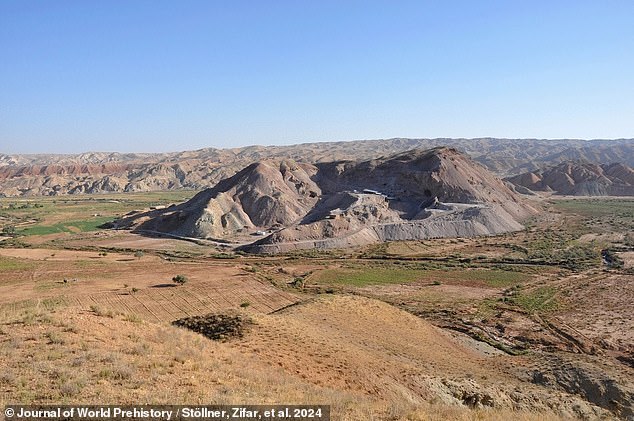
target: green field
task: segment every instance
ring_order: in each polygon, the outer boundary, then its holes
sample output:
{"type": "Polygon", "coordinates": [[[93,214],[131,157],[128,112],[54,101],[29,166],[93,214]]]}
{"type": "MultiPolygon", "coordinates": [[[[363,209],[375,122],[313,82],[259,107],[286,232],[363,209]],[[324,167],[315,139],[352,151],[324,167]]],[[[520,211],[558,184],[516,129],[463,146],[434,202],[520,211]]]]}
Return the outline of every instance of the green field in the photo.
{"type": "Polygon", "coordinates": [[[53,197],[25,199],[4,198],[0,199],[0,229],[4,231],[27,236],[61,233],[73,233],[95,231],[101,225],[133,210],[147,209],[153,206],[163,206],[184,201],[192,197],[197,192],[191,191],[154,192],[96,195],[53,197]]]}
{"type": "Polygon", "coordinates": [[[89,219],[64,222],[51,225],[43,225],[38,224],[31,227],[16,230],[16,233],[22,235],[44,235],[65,232],[70,233],[95,231],[99,229],[100,226],[107,222],[112,221],[113,217],[109,216],[107,217],[96,217],[89,219]]]}
{"type": "Polygon", "coordinates": [[[434,283],[446,283],[458,282],[465,283],[472,282],[492,287],[504,287],[523,282],[529,279],[529,275],[523,273],[503,270],[476,269],[464,270],[459,269],[447,270],[425,270],[393,266],[395,267],[372,267],[348,269],[328,269],[315,273],[310,279],[311,283],[316,283],[322,285],[347,285],[361,287],[371,285],[408,283],[418,281],[434,283]]]}
{"type": "Polygon", "coordinates": [[[568,214],[575,214],[581,216],[583,219],[587,230],[593,232],[603,232],[607,230],[618,232],[622,232],[627,230],[634,231],[634,200],[627,198],[621,198],[617,199],[609,198],[586,198],[578,199],[554,200],[552,203],[555,209],[568,214]]]}
{"type": "Polygon", "coordinates": [[[634,218],[634,201],[626,198],[612,199],[582,198],[584,199],[573,199],[557,200],[553,201],[555,208],[565,211],[582,215],[588,217],[617,216],[630,218],[634,218]]]}

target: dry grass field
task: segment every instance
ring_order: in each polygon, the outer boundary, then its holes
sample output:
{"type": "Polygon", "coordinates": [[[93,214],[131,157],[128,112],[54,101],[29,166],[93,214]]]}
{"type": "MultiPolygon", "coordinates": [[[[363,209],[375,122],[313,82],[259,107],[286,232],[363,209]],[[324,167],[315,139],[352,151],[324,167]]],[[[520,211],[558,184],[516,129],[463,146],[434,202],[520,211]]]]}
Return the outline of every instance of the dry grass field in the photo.
{"type": "MultiPolygon", "coordinates": [[[[367,311],[386,310],[383,327],[393,328],[400,318],[382,303],[372,303],[370,307],[353,297],[329,298],[297,308],[299,313],[268,315],[249,313],[255,318],[255,325],[246,339],[224,343],[210,341],[199,335],[161,323],[147,322],[133,315],[87,310],[61,303],[41,303],[3,314],[0,350],[2,356],[1,403],[92,403],[213,404],[264,403],[331,404],[337,419],[357,420],[362,419],[506,419],[512,413],[507,409],[480,409],[475,411],[455,404],[455,396],[430,374],[436,364],[449,367],[455,343],[418,319],[412,319],[414,331],[411,339],[425,339],[421,347],[410,344],[402,351],[400,347],[407,344],[405,336],[392,343],[377,335],[367,344],[362,329],[374,320],[367,317],[367,311]],[[429,387],[440,387],[448,402],[428,403],[429,387]],[[322,328],[313,325],[325,309],[333,312],[322,328]],[[415,365],[416,359],[404,364],[404,358],[414,356],[428,368],[422,370],[415,365]],[[353,324],[350,331],[341,328],[341,316],[353,324]],[[428,361],[427,351],[434,353],[428,361]]],[[[547,413],[536,413],[528,408],[523,411],[512,411],[513,418],[529,420],[561,418],[547,413]]],[[[478,362],[480,357],[463,348],[456,356],[464,359],[461,371],[478,362]]]]}
{"type": "Polygon", "coordinates": [[[136,195],[131,203],[115,196],[96,203],[73,200],[56,210],[47,198],[40,207],[21,208],[21,202],[0,200],[4,221],[38,220],[0,242],[0,404],[15,403],[250,403],[332,404],[334,419],[472,420],[625,419],[631,415],[634,387],[634,323],[630,310],[634,301],[634,282],[631,270],[631,232],[622,232],[634,201],[608,202],[610,211],[604,213],[595,201],[556,202],[521,233],[487,238],[433,240],[391,243],[358,249],[323,252],[306,251],[266,257],[250,256],[174,239],[144,237],[87,226],[50,233],[50,227],[94,214],[113,215],[139,208],[169,203],[174,197],[136,195]],[[254,321],[243,337],[217,342],[169,324],[185,316],[230,312],[254,321]],[[600,253],[609,248],[624,264],[608,266],[600,253]],[[188,278],[182,286],[171,281],[178,274],[188,278]]]}

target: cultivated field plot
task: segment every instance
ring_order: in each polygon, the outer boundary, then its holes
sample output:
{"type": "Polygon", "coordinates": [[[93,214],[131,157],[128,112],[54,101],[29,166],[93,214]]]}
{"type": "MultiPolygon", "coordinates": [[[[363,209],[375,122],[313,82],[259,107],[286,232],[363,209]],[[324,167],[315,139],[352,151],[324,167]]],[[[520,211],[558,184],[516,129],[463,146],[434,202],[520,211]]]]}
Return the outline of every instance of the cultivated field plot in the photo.
{"type": "Polygon", "coordinates": [[[106,312],[110,311],[130,315],[134,315],[149,321],[169,322],[184,317],[224,311],[238,308],[251,309],[257,312],[270,313],[298,302],[301,299],[297,296],[261,283],[256,280],[250,281],[221,283],[211,281],[205,282],[200,282],[190,286],[184,286],[160,285],[133,293],[113,293],[109,292],[82,296],[69,297],[69,303],[86,308],[90,308],[106,312]]]}
{"type": "Polygon", "coordinates": [[[9,314],[14,313],[26,306],[41,306],[45,308],[51,303],[60,303],[106,314],[124,314],[149,321],[170,322],[181,317],[239,309],[262,313],[269,313],[302,300],[301,296],[273,286],[270,282],[254,273],[252,268],[237,260],[203,260],[174,261],[154,255],[141,253],[136,257],[130,254],[67,250],[0,248],[0,309],[9,314]],[[176,285],[171,279],[177,275],[184,276],[188,281],[183,285],[176,285]]]}

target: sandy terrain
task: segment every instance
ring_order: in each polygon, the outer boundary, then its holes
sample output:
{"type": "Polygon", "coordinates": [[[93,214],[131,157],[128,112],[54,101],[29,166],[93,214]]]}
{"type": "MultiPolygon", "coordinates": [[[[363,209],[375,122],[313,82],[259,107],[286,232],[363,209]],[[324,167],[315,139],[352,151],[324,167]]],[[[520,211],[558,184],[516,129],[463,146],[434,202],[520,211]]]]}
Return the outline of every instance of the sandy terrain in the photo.
{"type": "MultiPolygon", "coordinates": [[[[271,281],[291,279],[303,273],[337,267],[338,262],[265,261],[255,269],[245,261],[199,260],[175,263],[150,254],[139,258],[127,254],[43,249],[0,249],[3,277],[0,287],[2,317],[6,319],[33,311],[45,311],[51,306],[45,298],[63,297],[64,330],[57,334],[55,324],[44,328],[50,344],[42,348],[42,352],[55,352],[58,341],[66,349],[96,349],[105,341],[119,341],[122,349],[147,346],[153,351],[145,357],[153,359],[172,352],[184,371],[165,368],[161,378],[180,379],[197,399],[204,400],[220,384],[229,389],[227,399],[244,399],[244,393],[273,400],[260,381],[250,380],[250,386],[233,383],[230,365],[220,369],[227,377],[214,386],[198,374],[197,353],[207,354],[207,350],[186,351],[186,342],[163,349],[149,339],[137,340],[137,345],[129,344],[117,333],[105,338],[103,328],[93,324],[100,318],[117,330],[129,331],[128,323],[145,325],[150,333],[183,316],[230,310],[243,312],[254,319],[255,324],[245,337],[214,349],[229,360],[240,359],[247,362],[234,366],[233,370],[253,370],[268,379],[280,394],[297,398],[299,393],[287,391],[279,382],[279,378],[289,378],[288,384],[308,393],[327,398],[337,408],[342,419],[359,419],[359,411],[394,411],[402,415],[422,410],[429,412],[429,400],[445,405],[465,405],[479,408],[554,411],[561,416],[583,415],[591,418],[607,412],[563,391],[541,389],[530,381],[531,358],[510,357],[470,338],[445,332],[422,319],[378,300],[350,295],[324,295],[311,297],[274,288],[265,278],[277,274],[271,281]],[[172,286],[171,275],[185,273],[190,281],[182,286],[172,286]],[[91,332],[83,342],[76,335],[87,330],[91,332]],[[335,390],[344,392],[336,399],[331,397],[335,390]]],[[[152,369],[135,356],[140,350],[116,357],[112,375],[88,369],[87,376],[120,376],[96,381],[78,379],[85,396],[95,399],[99,390],[107,387],[106,394],[124,402],[133,397],[152,396],[160,402],[162,389],[149,385],[152,369]],[[144,374],[131,395],[124,397],[113,389],[118,384],[130,389],[128,370],[144,374]]],[[[481,284],[465,285],[457,278],[453,284],[431,285],[427,282],[363,287],[358,292],[380,296],[408,297],[452,305],[481,300],[500,293],[500,289],[481,284]]],[[[12,358],[32,352],[31,342],[14,338],[39,336],[26,324],[8,337],[6,325],[1,326],[0,349],[13,349],[12,358]]],[[[49,395],[36,395],[38,400],[55,399],[64,384],[75,382],[74,374],[64,383],[34,375],[38,382],[10,390],[50,390],[49,395]]],[[[57,363],[57,370],[72,373],[73,360],[57,363]]],[[[86,354],[87,362],[96,356],[86,354]]],[[[77,356],[89,352],[77,350],[77,356]]]]}
{"type": "Polygon", "coordinates": [[[245,402],[272,403],[331,404],[334,420],[387,419],[434,419],[467,421],[473,419],[534,421],[568,419],[565,415],[575,403],[594,414],[600,414],[576,398],[555,393],[550,397],[538,395],[525,403],[527,409],[511,411],[501,399],[494,408],[486,406],[489,398],[502,399],[496,387],[484,388],[477,382],[486,380],[487,365],[477,356],[419,319],[406,317],[404,326],[399,311],[383,304],[356,297],[328,297],[271,315],[252,314],[256,322],[245,339],[221,343],[206,340],[202,336],[170,326],[121,316],[105,315],[72,307],[44,311],[40,308],[4,319],[0,333],[0,383],[6,391],[0,395],[0,404],[11,402],[80,402],[84,404],[111,402],[126,404],[145,402],[153,404],[241,404],[245,402]],[[441,369],[453,366],[452,373],[470,372],[478,379],[464,381],[443,377],[441,369]],[[569,403],[556,409],[560,416],[542,407],[543,403],[562,396],[569,403]],[[378,330],[367,336],[366,328],[392,329],[397,337],[387,337],[378,330]],[[474,404],[472,409],[454,404],[463,398],[474,404]],[[430,395],[437,396],[433,403],[422,400],[430,395]],[[451,361],[454,350],[459,359],[451,361]]]}
{"type": "Polygon", "coordinates": [[[583,280],[584,285],[574,284],[566,285],[565,308],[558,317],[577,330],[586,337],[601,343],[608,349],[612,348],[634,353],[634,318],[632,314],[632,302],[634,302],[634,275],[600,274],[594,277],[583,280]]]}
{"type": "Polygon", "coordinates": [[[634,252],[623,252],[618,255],[623,259],[624,263],[624,268],[628,269],[630,268],[634,268],[634,252]]]}

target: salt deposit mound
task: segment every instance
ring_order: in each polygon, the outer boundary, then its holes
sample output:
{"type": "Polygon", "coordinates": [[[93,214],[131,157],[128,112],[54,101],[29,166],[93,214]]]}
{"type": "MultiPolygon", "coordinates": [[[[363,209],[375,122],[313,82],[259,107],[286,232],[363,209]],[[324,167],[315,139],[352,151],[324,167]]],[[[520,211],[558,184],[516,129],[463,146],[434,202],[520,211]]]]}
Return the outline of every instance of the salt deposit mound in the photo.
{"type": "Polygon", "coordinates": [[[247,167],[232,177],[223,180],[214,187],[201,192],[189,201],[177,206],[131,216],[114,222],[116,228],[131,228],[139,232],[160,232],[186,237],[203,238],[229,242],[246,251],[273,253],[305,248],[336,248],[362,245],[385,241],[448,237],[467,237],[498,234],[522,229],[520,221],[535,212],[522,198],[482,166],[451,148],[442,147],[429,150],[415,150],[392,156],[362,162],[342,161],[314,165],[297,163],[290,160],[261,162],[247,167]]]}

